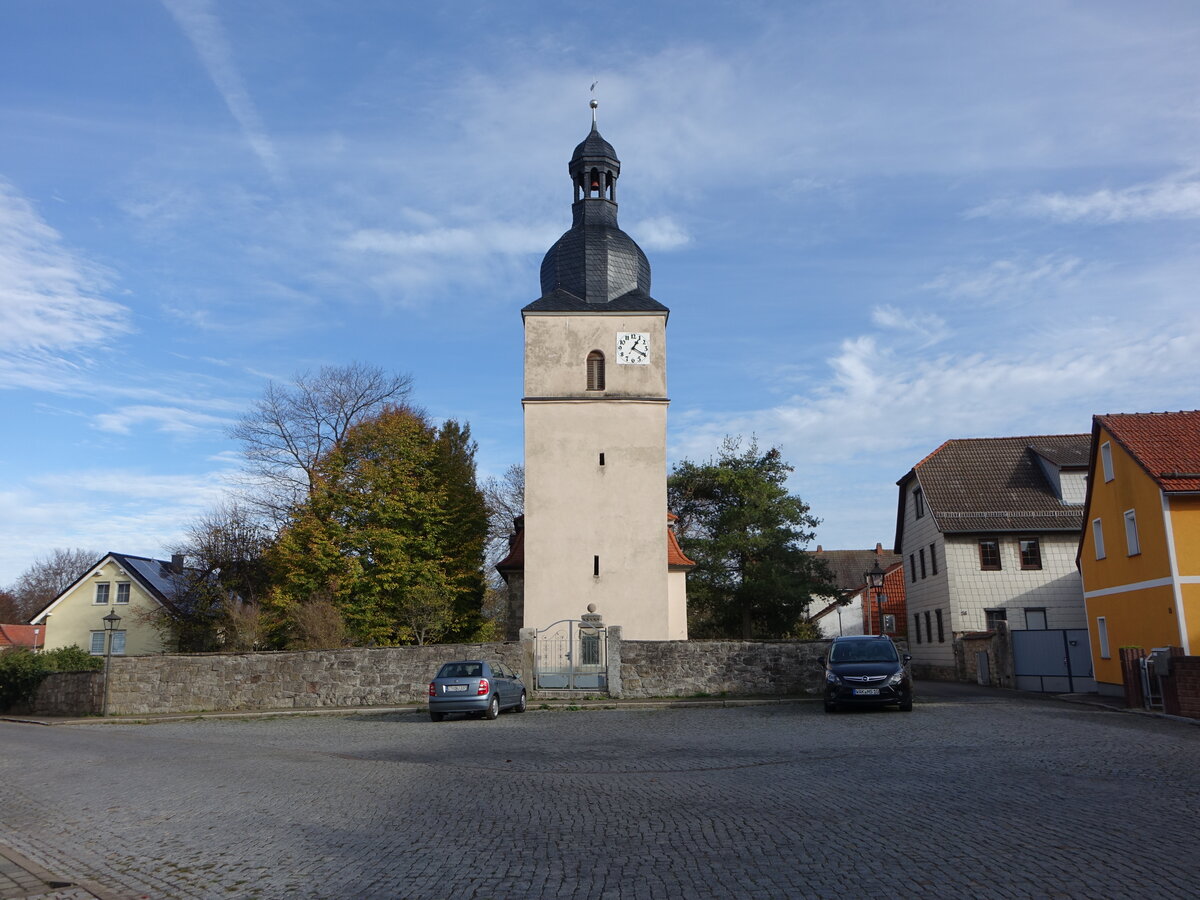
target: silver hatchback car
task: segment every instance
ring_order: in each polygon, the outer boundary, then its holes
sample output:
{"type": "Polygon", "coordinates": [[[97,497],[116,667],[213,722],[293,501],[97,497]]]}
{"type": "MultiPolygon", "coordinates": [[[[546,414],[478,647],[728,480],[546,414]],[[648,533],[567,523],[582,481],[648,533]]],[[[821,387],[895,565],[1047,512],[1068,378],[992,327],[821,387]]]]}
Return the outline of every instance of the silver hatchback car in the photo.
{"type": "Polygon", "coordinates": [[[464,713],[484,716],[489,719],[496,719],[502,709],[512,709],[516,712],[524,712],[527,706],[526,690],[518,674],[501,663],[484,660],[462,660],[443,664],[428,687],[430,719],[439,723],[447,713],[464,713]]]}

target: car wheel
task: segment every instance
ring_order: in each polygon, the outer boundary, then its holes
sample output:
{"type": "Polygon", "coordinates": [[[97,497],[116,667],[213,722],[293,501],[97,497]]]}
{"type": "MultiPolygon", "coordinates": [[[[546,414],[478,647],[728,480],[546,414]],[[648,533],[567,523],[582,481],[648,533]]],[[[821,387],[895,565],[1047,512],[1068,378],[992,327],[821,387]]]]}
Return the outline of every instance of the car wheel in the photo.
{"type": "Polygon", "coordinates": [[[429,715],[432,722],[441,722],[444,718],[445,714],[443,713],[430,711],[429,715]]]}
{"type": "Polygon", "coordinates": [[[527,700],[526,693],[522,691],[519,702],[514,708],[515,713],[522,713],[526,711],[527,705],[527,700]]]}
{"type": "Polygon", "coordinates": [[[490,701],[485,714],[486,718],[490,720],[494,720],[498,717],[500,709],[499,699],[498,695],[493,695],[490,701]]]}
{"type": "Polygon", "coordinates": [[[899,703],[899,711],[910,712],[913,708],[913,700],[911,695],[899,703]]]}
{"type": "Polygon", "coordinates": [[[824,701],[824,711],[827,713],[836,713],[838,710],[838,706],[836,702],[824,701]]]}

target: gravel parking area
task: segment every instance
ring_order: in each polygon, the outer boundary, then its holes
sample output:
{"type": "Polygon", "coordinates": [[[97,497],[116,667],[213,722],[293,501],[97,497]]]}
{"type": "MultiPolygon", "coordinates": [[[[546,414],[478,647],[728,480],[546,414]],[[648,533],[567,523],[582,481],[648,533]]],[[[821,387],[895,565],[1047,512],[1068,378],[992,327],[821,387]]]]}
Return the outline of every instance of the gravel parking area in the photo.
{"type": "Polygon", "coordinates": [[[817,702],[743,708],[544,711],[502,715],[496,722],[457,719],[437,724],[416,713],[45,727],[0,722],[0,771],[5,791],[0,840],[50,870],[130,896],[161,898],[528,897],[532,898],[905,897],[1193,897],[1200,873],[1195,843],[1200,727],[1019,695],[931,685],[911,713],[865,710],[826,716],[817,702]]]}

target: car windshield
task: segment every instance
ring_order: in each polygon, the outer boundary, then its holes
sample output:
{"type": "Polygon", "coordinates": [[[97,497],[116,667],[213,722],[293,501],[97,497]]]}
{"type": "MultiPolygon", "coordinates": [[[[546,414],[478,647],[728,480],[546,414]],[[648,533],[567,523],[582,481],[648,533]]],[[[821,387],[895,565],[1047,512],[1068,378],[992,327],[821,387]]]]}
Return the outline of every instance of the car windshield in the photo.
{"type": "Polygon", "coordinates": [[[830,656],[830,661],[835,663],[858,662],[897,662],[897,654],[895,648],[891,643],[882,641],[854,641],[852,642],[837,643],[833,646],[830,656]]]}
{"type": "Polygon", "coordinates": [[[480,677],[482,674],[482,665],[478,663],[461,662],[444,664],[436,677],[443,678],[468,677],[480,677]]]}

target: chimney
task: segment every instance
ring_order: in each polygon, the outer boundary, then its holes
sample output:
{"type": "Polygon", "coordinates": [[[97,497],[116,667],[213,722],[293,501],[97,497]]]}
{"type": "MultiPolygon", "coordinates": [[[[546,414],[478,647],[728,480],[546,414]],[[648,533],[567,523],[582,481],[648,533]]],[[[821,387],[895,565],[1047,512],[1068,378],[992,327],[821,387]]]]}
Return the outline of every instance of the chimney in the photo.
{"type": "Polygon", "coordinates": [[[877,542],[875,550],[875,555],[879,556],[883,554],[883,548],[881,542],[877,542]]]}
{"type": "Polygon", "coordinates": [[[822,545],[818,544],[815,551],[816,554],[821,554],[824,552],[823,547],[822,545]]]}
{"type": "Polygon", "coordinates": [[[175,574],[183,574],[185,556],[177,553],[172,555],[170,567],[171,572],[175,574]]]}

